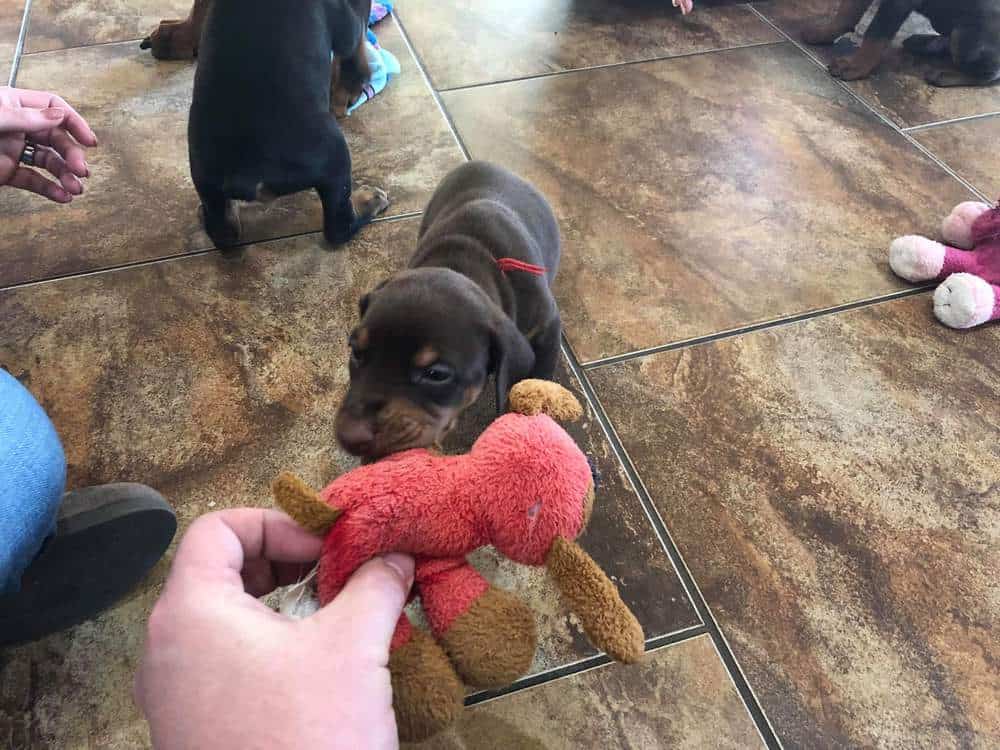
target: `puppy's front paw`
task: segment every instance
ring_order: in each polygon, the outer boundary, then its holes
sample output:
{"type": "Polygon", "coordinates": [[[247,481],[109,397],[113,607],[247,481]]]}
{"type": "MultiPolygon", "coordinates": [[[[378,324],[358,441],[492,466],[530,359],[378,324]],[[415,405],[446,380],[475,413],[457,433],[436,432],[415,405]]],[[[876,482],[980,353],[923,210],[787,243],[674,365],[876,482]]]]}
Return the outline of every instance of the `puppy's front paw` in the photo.
{"type": "Polygon", "coordinates": [[[960,329],[970,328],[983,324],[991,319],[997,302],[993,287],[982,278],[966,273],[956,273],[948,277],[934,292],[934,311],[937,318],[944,324],[950,327],[960,329]]]}
{"type": "Polygon", "coordinates": [[[878,57],[873,60],[859,53],[846,57],[839,57],[834,59],[829,66],[829,72],[836,78],[847,81],[862,79],[870,76],[878,65],[878,57]]]}
{"type": "Polygon", "coordinates": [[[359,187],[353,191],[352,196],[355,212],[358,217],[369,221],[383,212],[390,204],[387,192],[377,187],[364,185],[359,187]]]}
{"type": "Polygon", "coordinates": [[[197,39],[192,23],[187,20],[163,20],[153,32],[142,40],[140,44],[140,49],[150,49],[154,58],[164,60],[175,60],[194,59],[197,54],[197,39]]]}

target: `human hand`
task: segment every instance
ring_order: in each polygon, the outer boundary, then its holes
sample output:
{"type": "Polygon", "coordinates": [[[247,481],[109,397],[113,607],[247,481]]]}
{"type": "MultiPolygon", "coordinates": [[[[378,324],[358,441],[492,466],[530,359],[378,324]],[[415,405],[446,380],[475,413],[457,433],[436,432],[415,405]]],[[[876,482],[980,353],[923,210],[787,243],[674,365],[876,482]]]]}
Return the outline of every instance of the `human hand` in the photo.
{"type": "Polygon", "coordinates": [[[693,9],[693,0],[673,0],[672,5],[680,9],[683,15],[689,14],[693,9]]]}
{"type": "Polygon", "coordinates": [[[0,90],[0,186],[7,185],[36,193],[58,203],[68,203],[83,192],[82,178],[90,176],[90,172],[85,157],[85,147],[97,146],[96,136],[83,118],[62,98],[50,93],[2,86],[0,90]],[[50,173],[56,181],[48,179],[41,172],[19,163],[27,141],[37,146],[33,165],[50,173]]]}
{"type": "Polygon", "coordinates": [[[162,595],[150,615],[143,658],[136,679],[135,696],[149,723],[154,746],[160,750],[196,748],[397,748],[398,744],[388,660],[389,642],[413,580],[413,558],[395,553],[371,561],[358,570],[335,600],[311,617],[296,621],[274,612],[255,597],[298,579],[319,555],[322,540],[300,529],[286,515],[274,510],[236,509],[205,515],[194,522],[180,543],[162,595]]]}

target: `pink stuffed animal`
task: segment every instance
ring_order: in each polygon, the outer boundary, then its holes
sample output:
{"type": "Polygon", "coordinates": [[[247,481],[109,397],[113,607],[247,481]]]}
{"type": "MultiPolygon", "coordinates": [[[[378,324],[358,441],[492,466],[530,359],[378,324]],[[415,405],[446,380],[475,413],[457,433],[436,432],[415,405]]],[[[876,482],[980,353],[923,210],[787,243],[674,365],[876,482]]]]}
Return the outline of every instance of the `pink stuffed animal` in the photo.
{"type": "Polygon", "coordinates": [[[942,224],[942,236],[950,246],[919,236],[907,236],[896,239],[890,247],[890,266],[896,274],[912,282],[943,280],[934,293],[934,313],[941,322],[952,328],[970,328],[1000,318],[1000,208],[1000,204],[994,207],[978,202],[964,202],[955,208],[942,224]]]}

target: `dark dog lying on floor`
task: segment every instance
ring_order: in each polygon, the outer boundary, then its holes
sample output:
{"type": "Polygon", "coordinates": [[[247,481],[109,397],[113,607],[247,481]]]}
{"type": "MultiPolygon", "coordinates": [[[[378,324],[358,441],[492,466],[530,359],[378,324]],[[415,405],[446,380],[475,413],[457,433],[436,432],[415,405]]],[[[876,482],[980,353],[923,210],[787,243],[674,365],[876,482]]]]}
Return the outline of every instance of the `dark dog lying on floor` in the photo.
{"type": "MultiPolygon", "coordinates": [[[[849,57],[836,58],[830,65],[831,74],[846,81],[868,77],[878,66],[883,53],[911,13],[917,12],[927,17],[938,35],[915,35],[905,40],[904,47],[913,54],[934,57],[951,57],[956,69],[937,71],[927,75],[927,82],[937,86],[971,86],[988,85],[1000,81],[1000,0],[883,0],[857,52],[849,57]]],[[[804,32],[803,40],[811,44],[831,44],[844,34],[852,31],[872,4],[872,0],[840,0],[840,5],[832,20],[815,25],[804,32]]]]}
{"type": "Polygon", "coordinates": [[[550,288],[559,264],[560,244],[557,222],[545,198],[529,184],[505,169],[483,162],[470,162],[454,170],[437,189],[424,214],[416,250],[405,269],[383,282],[360,300],[360,322],[351,335],[350,386],[337,417],[337,439],[348,452],[369,459],[411,448],[432,446],[448,433],[460,412],[476,401],[491,373],[495,374],[497,409],[504,412],[509,387],[526,377],[551,378],[559,355],[561,325],[558,310],[550,288]]]}
{"type": "Polygon", "coordinates": [[[201,199],[204,227],[217,247],[228,248],[240,241],[240,227],[236,201],[262,200],[315,188],[323,205],[324,235],[333,244],[343,244],[389,204],[385,192],[368,186],[352,192],[350,152],[345,138],[330,111],[333,70],[338,71],[336,88],[344,90],[345,99],[367,69],[357,67],[364,58],[363,42],[372,0],[297,0],[288,3],[271,0],[196,0],[188,20],[164,23],[142,43],[160,57],[185,53],[199,56],[189,120],[188,137],[192,178],[201,199]]]}

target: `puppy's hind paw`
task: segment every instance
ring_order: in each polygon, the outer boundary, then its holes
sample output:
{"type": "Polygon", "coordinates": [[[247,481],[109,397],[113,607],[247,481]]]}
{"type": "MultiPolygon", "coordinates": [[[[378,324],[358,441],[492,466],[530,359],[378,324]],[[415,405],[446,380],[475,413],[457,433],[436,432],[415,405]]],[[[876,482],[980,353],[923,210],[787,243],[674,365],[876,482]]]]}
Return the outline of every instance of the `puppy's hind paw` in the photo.
{"type": "Polygon", "coordinates": [[[154,58],[164,60],[182,60],[195,58],[197,54],[197,40],[195,31],[190,20],[163,20],[153,32],[143,39],[140,45],[140,49],[150,49],[154,58]]]}

